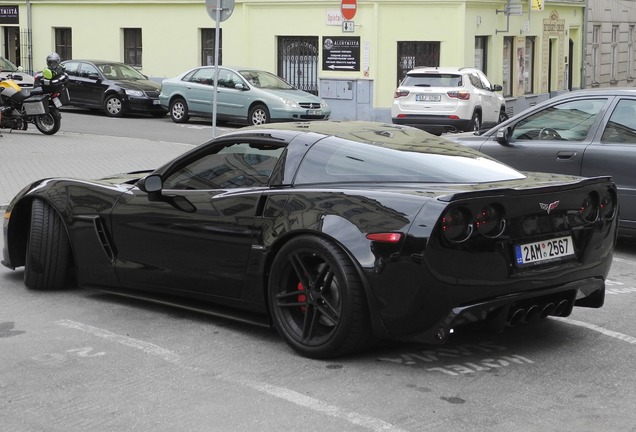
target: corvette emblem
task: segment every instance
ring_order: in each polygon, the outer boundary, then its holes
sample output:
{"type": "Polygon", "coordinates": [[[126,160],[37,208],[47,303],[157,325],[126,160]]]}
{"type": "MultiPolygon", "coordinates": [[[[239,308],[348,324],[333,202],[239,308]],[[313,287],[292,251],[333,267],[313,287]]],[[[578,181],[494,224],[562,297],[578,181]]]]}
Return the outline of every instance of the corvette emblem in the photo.
{"type": "Polygon", "coordinates": [[[550,214],[551,211],[557,208],[560,202],[561,201],[556,201],[549,204],[543,203],[539,203],[539,205],[542,210],[546,210],[547,214],[550,214]]]}

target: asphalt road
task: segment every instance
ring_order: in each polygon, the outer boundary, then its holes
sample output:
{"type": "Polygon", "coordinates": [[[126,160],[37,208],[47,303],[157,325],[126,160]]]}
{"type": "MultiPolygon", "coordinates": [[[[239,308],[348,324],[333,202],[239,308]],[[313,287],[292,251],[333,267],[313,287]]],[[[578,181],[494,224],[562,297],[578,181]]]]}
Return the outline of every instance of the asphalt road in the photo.
{"type": "MultiPolygon", "coordinates": [[[[0,430],[15,431],[338,431],[636,431],[636,375],[633,370],[636,356],[636,239],[620,238],[609,279],[605,306],[600,309],[576,308],[568,319],[546,319],[533,325],[519,326],[497,335],[474,330],[457,331],[445,346],[431,346],[391,342],[360,354],[327,362],[300,358],[271,331],[221,319],[117,297],[87,289],[71,288],[57,292],[35,292],[23,287],[23,270],[0,269],[0,430]]],[[[205,124],[175,125],[167,118],[111,119],[94,114],[63,112],[63,131],[100,138],[111,136],[145,137],[173,142],[197,143],[212,132],[205,124]]],[[[118,146],[119,158],[130,158],[118,146]]]]}

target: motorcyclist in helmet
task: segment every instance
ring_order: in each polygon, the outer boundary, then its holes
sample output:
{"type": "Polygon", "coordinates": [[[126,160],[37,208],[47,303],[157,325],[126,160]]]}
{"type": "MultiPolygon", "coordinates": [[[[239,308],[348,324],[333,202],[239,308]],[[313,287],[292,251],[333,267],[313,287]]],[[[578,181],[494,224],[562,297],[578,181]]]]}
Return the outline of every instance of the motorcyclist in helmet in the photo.
{"type": "Polygon", "coordinates": [[[42,72],[44,79],[50,80],[54,78],[54,77],[63,73],[64,69],[60,64],[61,58],[56,52],[51,52],[46,58],[47,67],[44,68],[42,72]]]}
{"type": "Polygon", "coordinates": [[[36,80],[38,80],[40,85],[48,87],[50,92],[52,88],[55,91],[60,91],[60,86],[65,84],[68,79],[68,75],[65,72],[64,66],[60,64],[61,58],[56,52],[51,52],[46,58],[47,66],[42,71],[41,75],[36,76],[36,80]]]}

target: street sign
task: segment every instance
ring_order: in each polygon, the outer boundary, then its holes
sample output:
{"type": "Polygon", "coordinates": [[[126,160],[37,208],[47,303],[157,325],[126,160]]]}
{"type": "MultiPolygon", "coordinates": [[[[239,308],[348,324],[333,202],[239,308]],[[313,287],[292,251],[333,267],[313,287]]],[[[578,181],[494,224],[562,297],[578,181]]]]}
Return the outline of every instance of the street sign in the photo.
{"type": "Polygon", "coordinates": [[[345,32],[354,32],[355,30],[355,25],[354,21],[343,21],[342,24],[342,31],[345,32]]]}
{"type": "Polygon", "coordinates": [[[206,10],[209,16],[214,20],[220,22],[227,20],[232,13],[234,9],[235,4],[235,0],[206,0],[206,10]]]}
{"type": "Polygon", "coordinates": [[[352,20],[354,17],[356,13],[357,9],[357,0],[341,0],[341,11],[342,15],[345,19],[346,20],[352,20]]]}

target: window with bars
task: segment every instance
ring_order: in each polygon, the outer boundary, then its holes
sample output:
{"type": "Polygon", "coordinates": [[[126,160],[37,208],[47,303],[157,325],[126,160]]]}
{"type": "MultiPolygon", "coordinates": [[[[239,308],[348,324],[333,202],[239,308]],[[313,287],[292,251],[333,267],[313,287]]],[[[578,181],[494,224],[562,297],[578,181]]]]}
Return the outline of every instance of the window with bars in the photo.
{"type": "Polygon", "coordinates": [[[69,60],[73,58],[72,53],[72,28],[55,28],[55,50],[59,55],[62,60],[69,60]]]}
{"type": "Polygon", "coordinates": [[[513,82],[513,37],[504,37],[503,54],[503,81],[502,85],[503,89],[503,96],[512,96],[513,82]]]}
{"type": "Polygon", "coordinates": [[[440,52],[440,42],[412,41],[398,41],[397,57],[397,86],[404,79],[408,71],[416,67],[428,66],[433,67],[439,66],[440,52]]]}
{"type": "Polygon", "coordinates": [[[634,34],[636,26],[630,24],[628,32],[628,49],[627,53],[628,57],[627,64],[627,79],[634,79],[634,34]]]}
{"type": "Polygon", "coordinates": [[[525,63],[524,90],[526,94],[530,94],[534,93],[534,61],[535,51],[536,37],[526,37],[525,48],[525,63]]]}
{"type": "Polygon", "coordinates": [[[141,67],[142,65],[142,28],[124,28],[124,63],[128,64],[132,66],[141,67]]]}
{"type": "MultiPolygon", "coordinates": [[[[216,29],[204,28],[200,29],[201,41],[201,66],[209,66],[214,65],[215,51],[215,47],[216,29]]],[[[219,29],[219,41],[218,64],[222,66],[222,29],[219,29]]]]}
{"type": "Polygon", "coordinates": [[[612,82],[616,82],[618,79],[618,39],[619,29],[617,25],[612,26],[611,41],[611,57],[610,80],[612,82]]]}
{"type": "Polygon", "coordinates": [[[591,67],[592,65],[591,75],[592,83],[596,84],[600,82],[600,32],[601,28],[600,25],[594,25],[592,33],[592,40],[591,67]]]}
{"type": "Polygon", "coordinates": [[[277,74],[295,88],[317,95],[319,94],[318,81],[318,37],[310,36],[278,36],[278,61],[277,74]]]}

